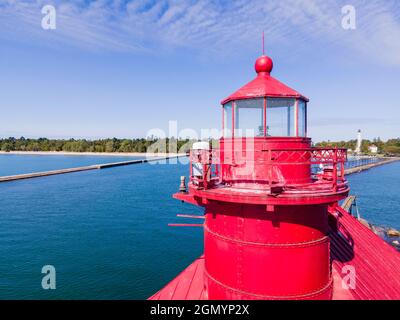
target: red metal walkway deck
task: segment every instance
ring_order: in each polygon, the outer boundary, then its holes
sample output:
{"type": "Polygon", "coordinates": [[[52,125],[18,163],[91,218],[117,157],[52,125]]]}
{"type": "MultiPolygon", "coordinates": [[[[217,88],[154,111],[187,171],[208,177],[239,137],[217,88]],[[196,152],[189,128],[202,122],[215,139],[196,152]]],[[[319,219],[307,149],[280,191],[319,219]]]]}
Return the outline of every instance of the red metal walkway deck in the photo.
{"type": "Polygon", "coordinates": [[[331,239],[331,256],[334,268],[341,271],[344,266],[349,265],[355,268],[356,273],[355,290],[349,290],[355,299],[366,300],[389,300],[400,299],[400,253],[395,249],[374,233],[343,209],[337,206],[337,210],[334,216],[337,223],[337,230],[332,230],[330,237],[331,239]]]}
{"type": "Polygon", "coordinates": [[[153,300],[207,300],[204,284],[204,259],[205,258],[201,257],[197,259],[190,265],[180,274],[173,280],[162,289],[151,297],[148,299],[153,300]]]}

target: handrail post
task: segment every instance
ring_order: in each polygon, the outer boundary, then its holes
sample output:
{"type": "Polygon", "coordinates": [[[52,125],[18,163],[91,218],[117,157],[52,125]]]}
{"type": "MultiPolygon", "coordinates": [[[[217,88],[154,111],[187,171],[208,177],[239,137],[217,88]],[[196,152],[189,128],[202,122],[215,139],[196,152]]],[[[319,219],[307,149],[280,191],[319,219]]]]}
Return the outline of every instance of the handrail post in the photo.
{"type": "Polygon", "coordinates": [[[270,189],[270,193],[272,189],[272,150],[270,149],[268,149],[268,178],[268,182],[270,189]]]}
{"type": "Polygon", "coordinates": [[[333,170],[333,191],[336,192],[337,190],[337,154],[338,150],[336,146],[334,149],[333,170]]]}
{"type": "Polygon", "coordinates": [[[189,170],[190,178],[189,177],[190,182],[192,181],[193,177],[193,151],[191,150],[189,150],[189,154],[190,166],[189,170]]]}
{"type": "Polygon", "coordinates": [[[203,170],[202,169],[203,177],[203,181],[204,189],[207,189],[208,185],[207,177],[208,173],[207,167],[207,163],[206,162],[205,164],[206,158],[208,163],[208,159],[209,158],[205,157],[205,150],[202,150],[202,157],[201,161],[203,170]]]}

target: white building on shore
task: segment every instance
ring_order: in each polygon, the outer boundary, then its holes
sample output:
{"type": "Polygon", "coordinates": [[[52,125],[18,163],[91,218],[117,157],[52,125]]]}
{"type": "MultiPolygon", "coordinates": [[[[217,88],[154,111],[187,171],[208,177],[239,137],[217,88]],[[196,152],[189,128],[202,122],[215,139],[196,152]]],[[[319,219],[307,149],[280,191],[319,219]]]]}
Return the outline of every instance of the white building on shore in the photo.
{"type": "Polygon", "coordinates": [[[378,147],[375,145],[370,145],[368,148],[370,153],[375,154],[379,153],[378,152],[378,147]]]}

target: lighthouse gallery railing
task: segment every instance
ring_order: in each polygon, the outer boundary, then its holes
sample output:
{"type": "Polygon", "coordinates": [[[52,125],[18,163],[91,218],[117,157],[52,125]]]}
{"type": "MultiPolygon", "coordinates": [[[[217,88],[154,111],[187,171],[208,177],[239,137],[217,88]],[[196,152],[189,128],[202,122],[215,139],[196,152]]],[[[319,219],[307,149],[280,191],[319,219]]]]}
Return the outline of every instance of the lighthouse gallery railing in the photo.
{"type": "MultiPolygon", "coordinates": [[[[222,182],[221,173],[221,165],[234,166],[242,164],[252,156],[252,160],[257,159],[261,153],[263,157],[263,162],[266,167],[265,177],[269,182],[272,187],[273,183],[272,174],[274,167],[281,167],[287,165],[294,166],[299,165],[309,165],[313,182],[323,182],[330,185],[333,191],[336,191],[338,184],[345,183],[345,163],[347,160],[347,149],[343,148],[310,148],[306,149],[272,149],[250,152],[239,161],[233,160],[232,151],[224,153],[223,159],[221,159],[221,150],[217,149],[207,150],[190,150],[190,182],[199,188],[206,189],[210,188],[222,182]]],[[[288,183],[283,183],[280,187],[295,187],[295,185],[288,183]]],[[[237,153],[242,155],[242,150],[237,153]]]]}

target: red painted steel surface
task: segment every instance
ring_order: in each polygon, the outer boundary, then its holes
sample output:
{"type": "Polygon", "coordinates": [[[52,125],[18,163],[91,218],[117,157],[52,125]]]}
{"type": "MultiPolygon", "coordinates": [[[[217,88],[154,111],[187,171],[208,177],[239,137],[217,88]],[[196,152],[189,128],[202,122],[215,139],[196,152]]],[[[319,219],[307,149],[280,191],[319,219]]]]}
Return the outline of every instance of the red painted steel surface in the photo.
{"type": "MultiPolygon", "coordinates": [[[[255,138],[221,138],[219,150],[193,150],[191,154],[189,194],[175,194],[175,198],[205,207],[206,217],[204,227],[204,255],[205,259],[204,278],[209,299],[330,299],[332,295],[332,280],[330,267],[328,227],[328,205],[347,196],[348,188],[343,174],[346,152],[342,149],[321,149],[311,148],[311,139],[304,137],[259,137],[255,138]],[[314,164],[323,164],[326,168],[318,175],[313,175],[310,168],[314,164]]],[[[256,61],[257,78],[229,97],[226,101],[252,98],[258,96],[293,97],[306,100],[303,96],[269,76],[273,66],[271,58],[263,56],[256,61]]],[[[235,111],[229,120],[234,124],[235,111]]]]}
{"type": "MultiPolygon", "coordinates": [[[[376,300],[380,299],[391,300],[400,300],[400,254],[394,249],[344,210],[338,208],[339,212],[330,213],[330,230],[332,270],[333,288],[332,300],[376,300]],[[343,277],[348,274],[343,271],[343,267],[347,265],[354,266],[356,273],[355,290],[342,285],[343,277]]],[[[196,300],[204,300],[208,298],[205,286],[204,265],[204,256],[195,261],[179,275],[166,286],[148,299],[157,300],[161,299],[170,300],[181,300],[185,299],[196,300]]]]}
{"type": "Polygon", "coordinates": [[[278,206],[271,212],[267,212],[265,206],[259,205],[242,205],[212,202],[206,206],[205,241],[205,267],[209,299],[283,299],[330,298],[332,289],[330,275],[327,209],[327,205],[313,206],[278,206]]]}
{"type": "Polygon", "coordinates": [[[346,196],[349,190],[344,175],[344,163],[346,159],[346,149],[308,148],[309,138],[256,138],[249,148],[248,139],[221,139],[221,150],[192,150],[190,155],[191,169],[194,164],[202,166],[203,175],[194,177],[192,168],[190,172],[189,195],[177,194],[173,197],[195,204],[203,205],[209,200],[250,204],[298,205],[332,203],[339,200],[346,196]],[[318,165],[323,163],[324,169],[319,173],[311,174],[311,165],[318,165]]]}
{"type": "Polygon", "coordinates": [[[190,156],[190,185],[197,190],[202,189],[206,190],[222,184],[234,188],[263,190],[272,188],[276,186],[293,190],[310,192],[310,189],[321,190],[323,186],[336,192],[339,185],[345,184],[344,173],[344,163],[347,157],[345,149],[331,148],[309,148],[309,138],[292,138],[264,138],[244,139],[221,139],[220,143],[221,149],[205,150],[192,150],[190,156]],[[311,165],[324,165],[324,170],[318,173],[311,174],[311,165]],[[195,164],[202,166],[202,176],[194,175],[192,169],[195,164]]]}
{"type": "Polygon", "coordinates": [[[149,298],[149,300],[206,300],[207,296],[204,279],[204,256],[197,259],[190,265],[180,274],[174,279],[170,282],[162,289],[149,298]]]}
{"type": "Polygon", "coordinates": [[[297,183],[307,183],[311,182],[311,166],[310,162],[311,154],[307,151],[310,147],[311,139],[307,138],[283,138],[257,138],[251,139],[241,138],[229,139],[225,138],[220,140],[220,151],[221,177],[222,181],[235,185],[240,185],[251,188],[260,188],[259,184],[267,184],[271,179],[274,184],[297,183]],[[271,172],[272,177],[266,175],[268,169],[271,165],[270,160],[276,162],[271,172]],[[274,149],[281,148],[283,144],[287,150],[285,154],[274,151],[274,149]],[[290,152],[291,149],[297,150],[297,152],[290,152]]]}
{"type": "Polygon", "coordinates": [[[273,64],[271,59],[267,57],[263,56],[257,59],[255,67],[258,74],[256,78],[248,83],[244,86],[222,101],[221,103],[224,104],[230,101],[242,99],[247,99],[261,97],[277,97],[300,98],[308,102],[308,99],[304,96],[271,76],[270,77],[270,72],[272,69],[273,64]]]}
{"type": "MultiPolygon", "coordinates": [[[[399,297],[400,279],[397,269],[400,261],[398,253],[342,210],[335,207],[338,201],[347,196],[349,189],[344,176],[345,149],[329,149],[311,148],[311,139],[303,137],[259,137],[251,138],[220,139],[220,150],[192,150],[190,156],[190,179],[187,192],[175,193],[174,198],[205,208],[204,239],[204,257],[197,260],[162,290],[151,299],[364,299],[399,297]],[[357,269],[357,288],[353,291],[342,287],[342,267],[349,262],[357,269]],[[318,173],[312,173],[312,165],[322,165],[318,173]]],[[[266,96],[306,98],[270,76],[273,64],[270,58],[263,56],[256,61],[257,78],[223,101],[266,96]]],[[[234,122],[234,111],[230,120],[234,122]]]]}
{"type": "Polygon", "coordinates": [[[400,300],[400,253],[378,236],[343,209],[337,205],[336,210],[332,215],[331,224],[331,237],[332,248],[331,253],[333,268],[341,272],[344,266],[353,266],[355,271],[355,288],[350,290],[355,299],[364,300],[400,300]]]}
{"type": "Polygon", "coordinates": [[[257,59],[255,63],[255,70],[257,73],[258,74],[270,74],[273,68],[273,62],[271,58],[267,56],[263,55],[257,59]]]}
{"type": "Polygon", "coordinates": [[[332,283],[328,229],[328,205],[345,197],[349,190],[343,174],[346,155],[344,149],[310,149],[310,140],[306,138],[258,138],[250,143],[249,138],[235,139],[221,139],[221,150],[217,153],[203,149],[190,155],[191,166],[195,163],[202,166],[203,176],[193,176],[192,169],[189,185],[189,194],[175,194],[174,197],[205,207],[206,219],[204,227],[205,259],[205,278],[208,299],[332,299],[332,283]],[[331,164],[323,172],[314,177],[311,173],[311,165],[316,163],[331,164]],[[242,172],[235,171],[242,166],[242,172]],[[340,164],[341,172],[336,168],[340,164]]]}
{"type": "MultiPolygon", "coordinates": [[[[283,194],[270,196],[264,192],[260,194],[260,192],[254,193],[246,192],[248,193],[237,192],[237,189],[223,188],[219,188],[215,190],[196,191],[194,195],[190,195],[178,193],[174,194],[173,197],[179,200],[200,206],[204,206],[211,201],[224,201],[228,203],[247,204],[257,204],[264,205],[265,207],[269,206],[286,205],[292,206],[299,205],[316,205],[323,204],[327,202],[335,202],[340,200],[348,194],[348,188],[344,189],[337,194],[320,194],[304,196],[299,196],[295,194],[287,192],[283,194]]],[[[312,190],[309,192],[316,192],[316,190],[312,190]]]]}

